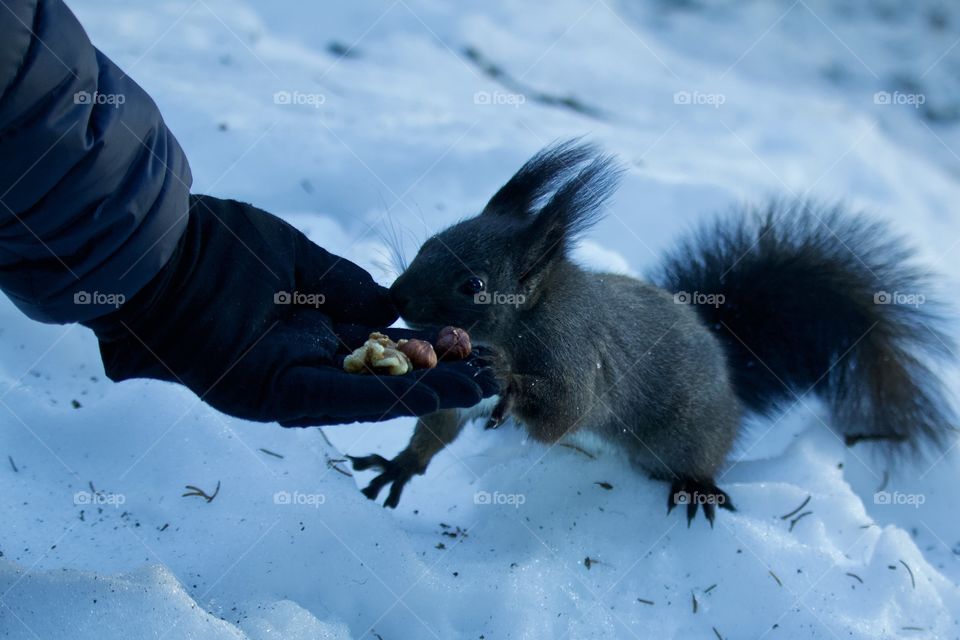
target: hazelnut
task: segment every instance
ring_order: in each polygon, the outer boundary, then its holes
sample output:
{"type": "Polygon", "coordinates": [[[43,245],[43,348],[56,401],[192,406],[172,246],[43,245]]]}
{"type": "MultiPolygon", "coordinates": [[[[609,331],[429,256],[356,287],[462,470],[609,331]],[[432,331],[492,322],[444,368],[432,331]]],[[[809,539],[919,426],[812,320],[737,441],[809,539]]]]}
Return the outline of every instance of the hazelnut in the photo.
{"type": "Polygon", "coordinates": [[[460,328],[449,326],[444,328],[439,332],[436,344],[436,349],[439,354],[441,360],[461,360],[465,358],[470,354],[472,349],[470,338],[466,331],[460,328]]]}
{"type": "Polygon", "coordinates": [[[407,356],[415,369],[427,369],[434,368],[437,364],[438,358],[433,346],[429,342],[417,339],[405,340],[402,339],[396,344],[399,351],[407,356]]]}

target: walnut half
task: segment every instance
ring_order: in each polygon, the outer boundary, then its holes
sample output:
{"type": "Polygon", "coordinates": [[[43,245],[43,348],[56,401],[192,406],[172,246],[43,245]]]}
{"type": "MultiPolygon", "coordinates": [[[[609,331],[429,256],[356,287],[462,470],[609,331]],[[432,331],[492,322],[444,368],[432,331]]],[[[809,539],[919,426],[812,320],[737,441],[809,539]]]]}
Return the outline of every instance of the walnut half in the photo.
{"type": "Polygon", "coordinates": [[[409,357],[397,348],[397,344],[384,334],[375,331],[362,346],[355,350],[344,359],[343,368],[350,373],[362,373],[402,375],[414,369],[409,357]]]}

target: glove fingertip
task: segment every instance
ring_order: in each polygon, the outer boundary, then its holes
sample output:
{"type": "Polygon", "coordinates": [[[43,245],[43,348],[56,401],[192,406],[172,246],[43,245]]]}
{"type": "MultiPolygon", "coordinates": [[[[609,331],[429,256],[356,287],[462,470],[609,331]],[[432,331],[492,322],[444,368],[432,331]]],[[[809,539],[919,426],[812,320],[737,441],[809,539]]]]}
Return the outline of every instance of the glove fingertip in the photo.
{"type": "Polygon", "coordinates": [[[381,285],[374,283],[373,287],[370,291],[370,316],[367,323],[376,326],[388,326],[392,324],[399,318],[399,314],[392,300],[389,289],[381,285]]]}
{"type": "Polygon", "coordinates": [[[329,313],[338,320],[370,326],[381,326],[386,327],[394,323],[400,317],[390,296],[389,289],[371,281],[369,284],[365,283],[357,287],[351,294],[352,299],[338,309],[328,309],[329,313]]]}

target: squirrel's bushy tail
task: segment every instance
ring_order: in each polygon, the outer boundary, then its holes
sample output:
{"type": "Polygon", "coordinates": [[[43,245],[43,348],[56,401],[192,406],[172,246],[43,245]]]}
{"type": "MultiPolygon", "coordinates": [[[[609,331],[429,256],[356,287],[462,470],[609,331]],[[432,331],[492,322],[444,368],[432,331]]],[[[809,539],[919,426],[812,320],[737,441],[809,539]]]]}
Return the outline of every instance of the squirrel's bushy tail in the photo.
{"type": "Polygon", "coordinates": [[[653,281],[674,294],[678,303],[692,303],[725,346],[737,394],[747,408],[766,413],[779,406],[796,402],[811,390],[827,400],[833,412],[836,427],[846,433],[848,442],[864,439],[886,439],[918,445],[924,441],[938,443],[955,428],[953,409],[930,365],[949,356],[954,345],[943,329],[944,318],[937,310],[926,272],[914,264],[914,252],[883,224],[863,216],[846,214],[838,207],[821,207],[809,202],[777,203],[762,210],[725,217],[696,231],[666,257],[653,281]]]}

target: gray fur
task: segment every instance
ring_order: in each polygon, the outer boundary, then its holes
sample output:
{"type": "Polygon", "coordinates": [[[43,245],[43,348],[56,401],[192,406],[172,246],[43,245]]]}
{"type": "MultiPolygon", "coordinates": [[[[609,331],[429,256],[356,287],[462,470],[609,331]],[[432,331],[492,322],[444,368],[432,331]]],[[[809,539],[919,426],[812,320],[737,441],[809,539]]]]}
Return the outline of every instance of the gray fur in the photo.
{"type": "Polygon", "coordinates": [[[516,174],[529,184],[531,174],[539,173],[539,182],[556,186],[555,193],[538,212],[529,211],[530,199],[516,193],[517,208],[507,208],[502,194],[510,192],[510,183],[493,199],[497,205],[430,238],[392,288],[403,318],[413,326],[446,324],[465,327],[476,340],[493,346],[498,354],[499,373],[513,399],[512,414],[538,441],[550,442],[581,429],[591,430],[627,454],[643,470],[665,479],[689,478],[706,482],[713,477],[731,447],[740,419],[740,410],[728,378],[721,347],[689,305],[675,304],[672,296],[647,283],[624,276],[586,271],[568,259],[567,252],[577,234],[586,229],[615,185],[616,172],[610,159],[602,156],[581,167],[553,162],[568,155],[583,163],[590,154],[573,154],[568,146],[547,149],[516,174]],[[523,297],[523,304],[480,304],[457,288],[471,275],[485,281],[488,293],[523,297]]]}

